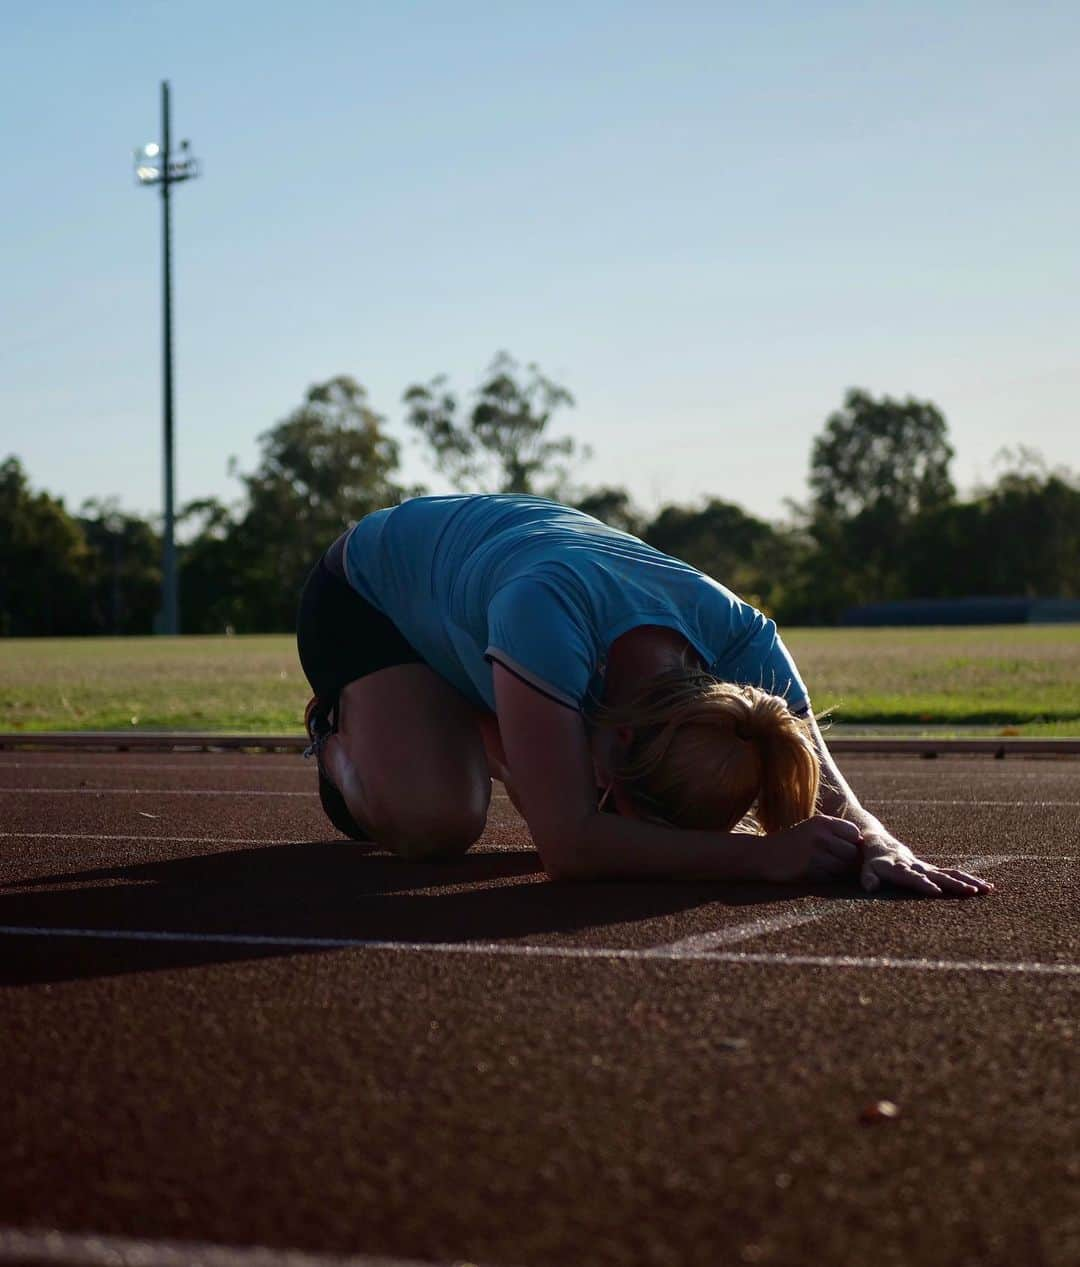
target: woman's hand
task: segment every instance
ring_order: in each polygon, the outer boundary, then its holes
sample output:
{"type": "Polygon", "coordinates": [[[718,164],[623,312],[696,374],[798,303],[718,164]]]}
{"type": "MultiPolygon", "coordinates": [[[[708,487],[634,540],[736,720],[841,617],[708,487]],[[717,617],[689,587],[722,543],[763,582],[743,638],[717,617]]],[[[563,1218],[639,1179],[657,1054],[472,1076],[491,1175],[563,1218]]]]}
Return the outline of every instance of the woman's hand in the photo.
{"type": "Polygon", "coordinates": [[[792,827],[761,837],[755,852],[755,871],[766,881],[776,883],[829,879],[843,874],[855,874],[860,862],[861,831],[856,825],[848,821],[823,814],[816,814],[792,827]]]}
{"type": "Polygon", "coordinates": [[[930,896],[972,897],[993,891],[994,885],[955,868],[939,868],[918,858],[910,848],[895,838],[871,815],[864,810],[840,772],[826,746],[817,723],[811,717],[810,724],[812,739],[822,764],[822,803],[826,808],[862,823],[862,855],[859,861],[860,880],[864,891],[875,892],[886,882],[930,896]]]}
{"type": "Polygon", "coordinates": [[[887,834],[866,833],[863,838],[863,855],[860,878],[864,890],[875,893],[884,882],[931,896],[973,897],[993,891],[993,884],[955,868],[940,868],[919,859],[909,847],[887,834]]]}

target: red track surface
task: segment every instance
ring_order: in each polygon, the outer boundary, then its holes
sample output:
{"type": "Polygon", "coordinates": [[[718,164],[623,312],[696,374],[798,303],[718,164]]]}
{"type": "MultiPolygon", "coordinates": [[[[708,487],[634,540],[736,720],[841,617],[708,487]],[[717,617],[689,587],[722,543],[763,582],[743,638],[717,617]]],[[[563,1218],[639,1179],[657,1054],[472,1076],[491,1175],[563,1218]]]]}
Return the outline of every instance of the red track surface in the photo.
{"type": "MultiPolygon", "coordinates": [[[[0,754],[0,925],[28,930],[0,934],[0,1261],[40,1261],[5,1228],[104,1234],[144,1241],[142,1263],[165,1262],[164,1240],[526,1267],[542,1264],[1070,1264],[1080,1263],[1080,955],[1080,761],[847,759],[855,787],[887,821],[933,857],[988,858],[998,893],[978,902],[862,898],[853,886],[808,890],[675,884],[553,885],[544,879],[519,820],[497,799],[485,841],[459,865],[409,865],[335,838],[312,795],[314,772],[293,756],[0,754]],[[897,1119],[860,1122],[863,1108],[885,1097],[901,1107],[897,1119]],[[320,946],[320,938],[388,945],[320,946]]],[[[81,1238],[49,1261],[77,1261],[81,1238]]]]}

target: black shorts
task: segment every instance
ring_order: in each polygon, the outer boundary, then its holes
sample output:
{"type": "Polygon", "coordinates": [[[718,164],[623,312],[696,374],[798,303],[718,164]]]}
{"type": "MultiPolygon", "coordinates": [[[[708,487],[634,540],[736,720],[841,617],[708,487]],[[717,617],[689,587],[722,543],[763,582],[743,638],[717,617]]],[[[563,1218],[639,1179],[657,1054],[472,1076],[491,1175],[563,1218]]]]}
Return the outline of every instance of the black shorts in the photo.
{"type": "Polygon", "coordinates": [[[297,642],[301,665],[324,714],[328,714],[336,704],[338,693],[348,683],[385,668],[424,661],[390,619],[362,597],[346,581],[342,559],[344,540],[341,536],[312,569],[301,593],[297,621],[297,642]]]}

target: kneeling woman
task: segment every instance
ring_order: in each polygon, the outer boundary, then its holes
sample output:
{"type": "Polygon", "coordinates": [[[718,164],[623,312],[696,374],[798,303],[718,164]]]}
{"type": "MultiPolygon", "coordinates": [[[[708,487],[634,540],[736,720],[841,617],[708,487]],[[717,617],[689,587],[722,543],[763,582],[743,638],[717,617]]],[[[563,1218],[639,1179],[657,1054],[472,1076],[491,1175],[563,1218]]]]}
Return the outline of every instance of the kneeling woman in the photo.
{"type": "Polygon", "coordinates": [[[858,872],[867,891],[886,881],[932,895],[975,896],[993,886],[962,871],[925,864],[859,804],[826,750],[802,681],[772,621],[700,571],[584,514],[541,498],[496,495],[418,498],[364,517],[329,548],[304,587],[298,621],[299,656],[314,693],[306,717],[326,812],[339,830],[415,859],[448,858],[466,851],[484,829],[493,776],[501,781],[526,821],[547,873],[558,879],[611,877],[816,880],[858,872]]]}

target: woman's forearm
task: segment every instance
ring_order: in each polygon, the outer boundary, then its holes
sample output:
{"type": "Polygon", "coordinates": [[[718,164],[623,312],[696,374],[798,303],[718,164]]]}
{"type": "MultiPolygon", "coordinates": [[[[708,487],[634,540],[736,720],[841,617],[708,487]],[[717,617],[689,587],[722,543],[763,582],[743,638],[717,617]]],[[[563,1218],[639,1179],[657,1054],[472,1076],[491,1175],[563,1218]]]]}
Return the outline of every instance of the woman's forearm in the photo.
{"type": "Polygon", "coordinates": [[[816,721],[811,720],[811,734],[821,765],[821,781],[819,801],[820,812],[852,822],[867,834],[888,834],[880,821],[864,808],[838,768],[826,745],[816,721]]]}
{"type": "Polygon", "coordinates": [[[537,843],[546,869],[553,879],[646,878],[741,880],[755,877],[754,859],[761,846],[761,838],[750,834],[714,832],[680,829],[606,813],[591,813],[582,821],[569,839],[537,843]]]}
{"type": "Polygon", "coordinates": [[[831,781],[826,781],[824,768],[823,770],[819,806],[822,813],[852,822],[865,833],[880,833],[885,830],[879,819],[864,808],[845,781],[841,778],[838,786],[831,781]]]}
{"type": "Polygon", "coordinates": [[[501,737],[498,721],[494,713],[484,710],[478,710],[476,716],[491,776],[507,783],[507,761],[501,737]]]}

